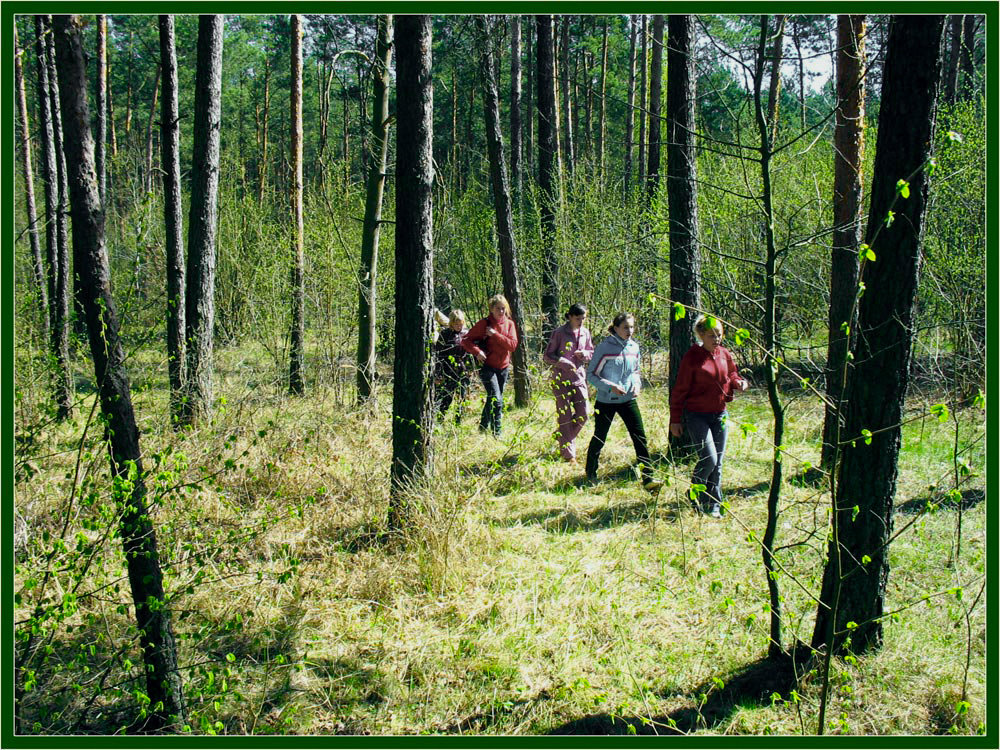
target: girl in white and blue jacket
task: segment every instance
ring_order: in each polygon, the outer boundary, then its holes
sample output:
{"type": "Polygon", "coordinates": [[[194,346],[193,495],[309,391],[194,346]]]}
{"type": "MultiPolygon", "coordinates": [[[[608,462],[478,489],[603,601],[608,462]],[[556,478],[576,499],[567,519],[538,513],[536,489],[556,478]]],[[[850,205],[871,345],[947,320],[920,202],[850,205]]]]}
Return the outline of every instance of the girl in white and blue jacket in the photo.
{"type": "Polygon", "coordinates": [[[607,337],[595,349],[587,373],[587,381],[597,389],[595,408],[595,430],[587,452],[586,475],[589,480],[596,480],[599,456],[615,415],[621,416],[631,438],[641,470],[644,488],[652,491],[661,488],[662,483],[654,480],[641,413],[638,404],[637,397],[641,389],[639,344],[632,338],[636,325],[633,315],[622,312],[615,316],[607,337]]]}

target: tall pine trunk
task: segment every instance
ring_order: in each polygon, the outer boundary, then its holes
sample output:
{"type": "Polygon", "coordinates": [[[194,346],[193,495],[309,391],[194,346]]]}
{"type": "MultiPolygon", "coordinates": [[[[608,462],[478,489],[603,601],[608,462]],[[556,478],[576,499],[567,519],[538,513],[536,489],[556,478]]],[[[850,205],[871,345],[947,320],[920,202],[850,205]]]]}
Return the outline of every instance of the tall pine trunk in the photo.
{"type": "Polygon", "coordinates": [[[293,211],[293,254],[290,347],[289,380],[289,392],[293,395],[302,395],[304,391],[304,357],[305,313],[303,186],[303,134],[302,111],[302,28],[300,15],[292,14],[291,23],[291,88],[290,99],[292,180],[291,185],[291,203],[293,211]]]}
{"type": "Polygon", "coordinates": [[[111,294],[103,215],[96,176],[88,106],[81,19],[77,16],[55,16],[61,105],[65,116],[66,155],[70,178],[75,266],[79,274],[102,413],[107,423],[111,467],[120,496],[120,530],[143,656],[150,713],[139,729],[156,730],[183,724],[184,714],[182,685],[153,526],[147,508],[138,430],[132,404],[116,309],[111,294]]]}
{"type": "Polygon", "coordinates": [[[99,193],[102,205],[107,206],[107,178],[106,155],[107,123],[107,105],[106,96],[108,83],[107,74],[107,15],[97,15],[97,22],[97,75],[95,93],[96,123],[96,133],[95,156],[99,193]]]}
{"type": "Polygon", "coordinates": [[[843,649],[849,635],[851,652],[861,652],[882,646],[884,605],[889,572],[889,554],[903,411],[914,332],[914,310],[928,192],[927,165],[931,157],[944,15],[902,15],[892,17],[886,51],[870,206],[865,238],[877,259],[864,262],[860,275],[865,290],[858,304],[857,330],[852,347],[852,369],[845,391],[846,410],[840,461],[835,474],[832,532],[812,644],[831,653],[843,649]],[[902,197],[898,180],[908,183],[908,197],[902,197]],[[861,439],[862,430],[870,431],[870,438],[861,439]],[[857,623],[849,631],[847,622],[857,623]]]}
{"type": "Polygon", "coordinates": [[[435,325],[433,315],[433,217],[432,196],[434,173],[432,145],[433,131],[432,31],[430,15],[404,15],[397,19],[394,36],[397,78],[396,179],[397,193],[408,198],[396,202],[395,255],[397,280],[395,292],[395,341],[393,399],[391,488],[388,525],[391,530],[402,529],[407,519],[406,493],[410,483],[426,471],[431,458],[431,437],[433,426],[433,362],[431,345],[435,325]]]}
{"type": "Polygon", "coordinates": [[[162,66],[158,63],[154,78],[152,102],[147,123],[147,128],[143,177],[143,185],[144,191],[148,193],[152,191],[154,166],[153,161],[153,147],[155,114],[157,102],[157,97],[162,70],[162,66]]]}
{"type": "Polygon", "coordinates": [[[538,133],[538,178],[543,258],[541,303],[546,325],[541,335],[546,342],[552,330],[560,325],[555,213],[558,187],[556,131],[557,124],[554,79],[553,21],[550,15],[536,15],[536,37],[538,133]]]}
{"type": "Polygon", "coordinates": [[[511,200],[514,212],[521,215],[521,200],[523,189],[523,178],[522,155],[523,145],[521,109],[522,89],[521,64],[521,17],[515,14],[511,19],[511,58],[510,133],[511,145],[510,170],[511,200]]]}
{"type": "MultiPolygon", "coordinates": [[[[484,87],[484,113],[491,181],[493,193],[499,254],[500,258],[504,293],[511,307],[511,316],[516,327],[519,341],[524,342],[524,315],[517,250],[515,241],[512,205],[509,191],[500,120],[500,111],[496,65],[492,51],[492,33],[495,27],[488,29],[482,16],[477,16],[476,20],[480,35],[480,64],[484,87]]],[[[513,379],[516,407],[526,407],[530,399],[527,356],[527,347],[522,343],[513,353],[513,379]]]]}
{"type": "Polygon", "coordinates": [[[646,152],[646,124],[648,53],[648,20],[646,15],[641,15],[640,33],[641,47],[639,64],[640,68],[640,88],[637,109],[639,120],[638,147],[638,182],[641,191],[645,188],[646,152]]]}
{"type": "Polygon", "coordinates": [[[186,359],[186,393],[181,416],[183,422],[189,423],[211,410],[213,394],[213,339],[215,312],[214,299],[216,256],[217,212],[220,153],[223,15],[201,15],[199,20],[195,90],[194,134],[185,301],[186,359]]]}
{"type": "Polygon", "coordinates": [[[859,269],[858,250],[861,242],[862,178],[862,163],[864,139],[864,39],[866,31],[865,15],[839,15],[837,21],[837,57],[836,78],[837,104],[834,136],[833,235],[830,278],[830,304],[828,322],[828,349],[826,369],[826,403],[821,464],[827,470],[834,469],[842,425],[842,400],[850,332],[855,326],[855,302],[859,269]]]}
{"type": "Polygon", "coordinates": [[[174,21],[172,16],[162,14],[159,18],[159,35],[163,90],[161,100],[161,155],[164,204],[167,296],[166,305],[168,370],[172,417],[179,417],[184,393],[185,371],[185,259],[184,255],[180,155],[180,117],[178,99],[178,75],[176,55],[174,21]]]}
{"type": "Polygon", "coordinates": [[[42,254],[39,235],[35,197],[27,102],[22,62],[22,50],[18,41],[16,23],[14,29],[15,59],[15,80],[17,100],[17,111],[21,134],[19,147],[25,195],[25,206],[28,224],[27,228],[31,250],[32,270],[39,297],[40,327],[44,340],[48,342],[50,337],[49,302],[45,265],[42,254]]]}
{"type": "Polygon", "coordinates": [[[365,215],[362,230],[361,265],[359,272],[357,382],[359,400],[364,401],[371,397],[375,377],[377,276],[378,256],[389,131],[389,70],[392,49],[393,19],[392,15],[382,15],[378,20],[376,55],[373,72],[373,101],[371,131],[372,145],[368,167],[365,215]]]}
{"type": "Polygon", "coordinates": [[[40,111],[45,122],[43,133],[43,147],[45,151],[46,199],[46,251],[49,275],[48,288],[50,311],[50,350],[53,364],[52,379],[58,419],[63,420],[71,417],[74,389],[69,362],[69,341],[71,280],[68,233],[68,190],[55,59],[51,33],[52,21],[51,16],[36,16],[36,46],[39,68],[40,111]]]}
{"type": "MultiPolygon", "coordinates": [[[[667,194],[669,213],[670,273],[671,300],[692,309],[700,309],[700,258],[698,244],[697,182],[695,128],[695,93],[696,80],[695,57],[695,18],[689,15],[671,14],[668,20],[667,89],[666,115],[667,133],[667,194]]],[[[693,343],[691,319],[671,315],[669,334],[670,348],[669,385],[673,387],[683,357],[693,343]]],[[[676,438],[670,441],[677,444],[676,438]]]]}
{"type": "Polygon", "coordinates": [[[569,29],[572,16],[565,15],[561,17],[560,29],[561,33],[559,45],[559,69],[558,73],[561,96],[562,117],[561,152],[567,175],[572,178],[575,165],[574,132],[573,101],[571,97],[570,84],[569,58],[570,36],[569,29]]]}
{"type": "Polygon", "coordinates": [[[623,200],[627,198],[631,188],[633,161],[632,154],[634,146],[633,142],[635,113],[634,109],[635,105],[636,53],[636,16],[629,16],[629,65],[628,94],[626,110],[623,175],[623,200]]]}

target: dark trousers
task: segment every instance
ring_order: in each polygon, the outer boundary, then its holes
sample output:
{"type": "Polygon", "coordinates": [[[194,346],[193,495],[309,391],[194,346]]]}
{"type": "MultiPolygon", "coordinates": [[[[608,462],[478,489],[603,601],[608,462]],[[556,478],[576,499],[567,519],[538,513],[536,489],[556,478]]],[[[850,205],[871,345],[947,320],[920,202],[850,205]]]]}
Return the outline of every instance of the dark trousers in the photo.
{"type": "Polygon", "coordinates": [[[718,507],[722,501],[721,486],[721,471],[727,436],[727,413],[707,413],[684,411],[684,420],[687,432],[698,453],[699,459],[695,468],[693,481],[697,484],[704,484],[706,496],[701,499],[703,507],[718,507]]]}
{"type": "Polygon", "coordinates": [[[455,397],[457,392],[458,398],[458,404],[456,408],[455,420],[456,424],[460,423],[464,410],[465,401],[471,382],[469,376],[466,372],[457,372],[446,370],[436,386],[436,394],[438,418],[443,418],[455,397]]]}
{"type": "Polygon", "coordinates": [[[509,374],[510,367],[499,370],[484,364],[479,372],[486,394],[486,398],[480,421],[479,430],[484,431],[491,429],[494,435],[499,436],[501,431],[503,404],[503,390],[509,374]]]}
{"type": "Polygon", "coordinates": [[[643,482],[652,478],[652,470],[642,418],[637,399],[619,403],[607,403],[599,401],[595,403],[594,433],[588,448],[586,464],[586,475],[591,478],[596,477],[599,457],[615,414],[620,415],[632,440],[636,455],[641,467],[643,482]]]}

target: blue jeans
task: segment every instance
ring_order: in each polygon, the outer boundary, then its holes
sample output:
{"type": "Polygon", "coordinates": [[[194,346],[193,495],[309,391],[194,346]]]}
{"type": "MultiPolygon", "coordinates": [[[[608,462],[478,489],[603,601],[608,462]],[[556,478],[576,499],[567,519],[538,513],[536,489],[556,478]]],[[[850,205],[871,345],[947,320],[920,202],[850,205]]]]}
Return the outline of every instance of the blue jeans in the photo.
{"type": "Polygon", "coordinates": [[[693,483],[706,485],[706,493],[701,502],[705,508],[719,507],[723,499],[721,492],[721,471],[727,435],[727,413],[707,413],[684,411],[685,426],[699,457],[694,473],[693,483]]]}
{"type": "Polygon", "coordinates": [[[484,364],[481,368],[479,375],[486,392],[486,399],[480,421],[479,428],[482,432],[490,428],[495,436],[499,436],[501,432],[501,426],[503,406],[503,390],[510,371],[509,367],[499,370],[484,364]]]}

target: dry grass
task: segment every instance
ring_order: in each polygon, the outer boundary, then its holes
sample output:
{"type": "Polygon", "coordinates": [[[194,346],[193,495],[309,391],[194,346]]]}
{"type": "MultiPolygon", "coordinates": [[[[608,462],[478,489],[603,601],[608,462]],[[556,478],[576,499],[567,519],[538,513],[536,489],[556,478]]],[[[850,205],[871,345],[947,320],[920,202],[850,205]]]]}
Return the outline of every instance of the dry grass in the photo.
{"type": "MultiPolygon", "coordinates": [[[[164,429],[166,411],[157,362],[136,363],[149,388],[136,397],[149,469],[160,453],[161,488],[154,513],[174,607],[193,730],[240,734],[599,733],[799,734],[815,732],[821,681],[813,674],[791,684],[762,660],[767,646],[767,595],[759,548],[748,533],[763,531],[770,455],[766,398],[754,392],[734,403],[724,479],[732,509],[720,522],[693,513],[686,499],[690,465],[662,459],[657,471],[671,481],[656,498],[643,492],[631,472],[632,450],[621,424],[613,425],[596,486],[582,483],[582,469],[558,462],[552,436],[554,409],[544,388],[528,409],[509,411],[502,442],[475,432],[479,394],[475,391],[462,427],[446,421],[435,435],[434,474],[412,487],[409,525],[403,538],[387,541],[380,533],[387,506],[390,431],[385,392],[371,410],[346,405],[343,382],[315,386],[306,398],[290,399],[248,365],[249,353],[220,352],[218,392],[227,402],[212,422],[180,435],[164,429]],[[737,425],[750,422],[759,430],[745,438],[737,425]]],[[[985,719],[985,601],[975,599],[985,574],[985,503],[973,503],[964,512],[961,556],[953,565],[957,509],[946,507],[922,517],[893,545],[888,607],[900,611],[879,653],[835,665],[828,732],[855,734],[977,733],[985,719]],[[958,716],[967,652],[971,654],[964,712],[958,716]]],[[[120,554],[107,538],[87,573],[78,610],[51,624],[53,650],[24,706],[41,731],[115,731],[138,673],[121,659],[140,660],[128,634],[120,554]],[[108,670],[104,692],[80,673],[108,670]],[[79,643],[96,644],[95,654],[78,658],[79,643]]],[[[47,429],[31,448],[40,474],[17,485],[17,506],[27,525],[29,542],[18,558],[19,618],[27,616],[49,537],[59,534],[78,454],[93,503],[74,506],[69,539],[85,517],[111,523],[104,457],[92,428],[80,454],[81,417],[74,426],[47,429]]],[[[802,397],[791,405],[779,540],[786,643],[810,637],[821,568],[827,501],[822,491],[792,481],[807,462],[817,463],[822,412],[802,397]]],[[[907,426],[900,468],[897,529],[914,518],[913,509],[949,483],[951,428],[932,420],[907,426]]],[[[666,390],[655,380],[641,398],[653,453],[667,446],[666,390]]],[[[65,590],[80,559],[66,553],[50,590],[65,590]]],[[[981,412],[961,415],[966,443],[982,428],[981,412]]],[[[970,453],[970,464],[982,467],[982,443],[970,453]]]]}

